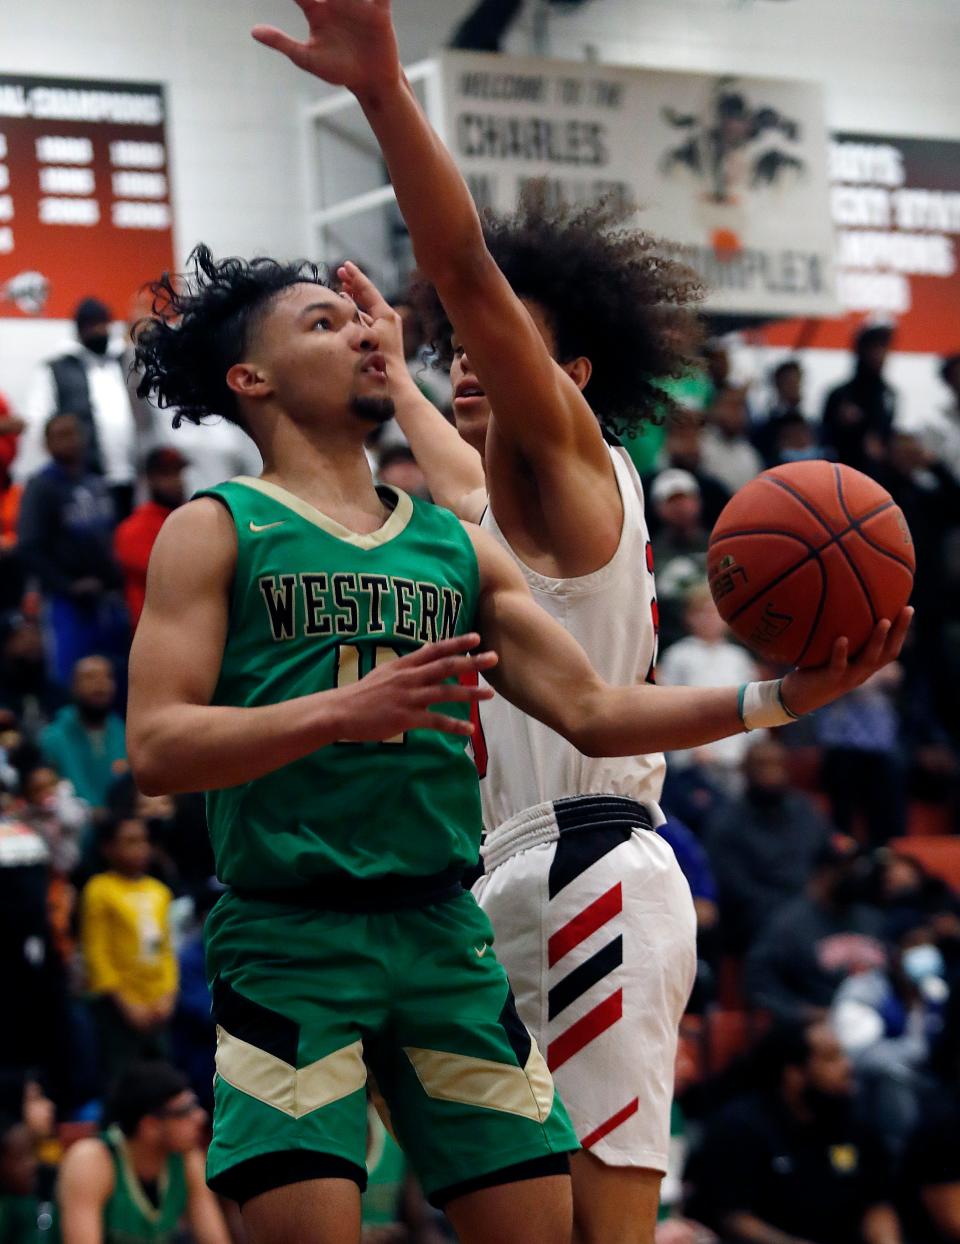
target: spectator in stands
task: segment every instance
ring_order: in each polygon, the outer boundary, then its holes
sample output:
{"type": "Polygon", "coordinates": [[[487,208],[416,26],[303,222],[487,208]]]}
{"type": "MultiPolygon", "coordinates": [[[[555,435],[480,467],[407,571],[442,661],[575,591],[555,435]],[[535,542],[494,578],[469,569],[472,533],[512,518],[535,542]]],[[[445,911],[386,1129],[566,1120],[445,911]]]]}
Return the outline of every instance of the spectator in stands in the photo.
{"type": "Polygon", "coordinates": [[[92,652],[125,653],[127,642],[126,615],[118,596],[113,595],[122,585],[122,576],[112,554],[114,507],[101,478],[88,472],[84,459],[84,431],[75,414],[54,415],[46,427],[46,439],[52,461],[28,481],[22,501],[19,524],[20,553],[28,573],[36,575],[49,602],[49,618],[54,640],[54,673],[63,684],[67,684],[76,661],[92,652]]]}
{"type": "Polygon", "coordinates": [[[111,783],[127,769],[124,725],[119,716],[112,711],[116,696],[116,686],[110,662],[103,657],[89,656],[76,663],[71,684],[72,704],[60,710],[40,735],[40,745],[43,755],[60,775],[71,783],[77,795],[94,809],[105,809],[111,783]]]}
{"type": "Polygon", "coordinates": [[[0,1113],[20,1120],[26,1125],[35,1145],[43,1144],[54,1136],[56,1117],[56,1106],[33,1071],[19,1069],[14,1071],[0,1071],[0,1113]]]}
{"type": "Polygon", "coordinates": [[[900,1173],[900,1202],[906,1237],[910,1244],[956,1244],[960,1239],[960,992],[955,992],[949,1002],[944,1027],[934,1053],[932,1069],[937,1078],[937,1091],[926,1099],[919,1125],[908,1142],[900,1173]]]}
{"type": "Polygon", "coordinates": [[[866,881],[857,843],[837,834],[824,846],[804,893],[783,905],[769,919],[749,951],[745,966],[744,984],[751,1005],[770,1011],[778,1020],[795,1022],[824,1017],[838,987],[849,974],[885,967],[887,957],[882,939],[883,923],[881,912],[862,901],[866,881]]]}
{"type": "Polygon", "coordinates": [[[109,870],[92,877],[83,890],[81,905],[81,940],[89,988],[94,997],[102,1065],[106,1080],[133,1059],[166,1055],[168,1044],[168,1026],[176,1004],[178,975],[169,922],[169,910],[173,895],[165,885],[147,874],[152,849],[144,822],[135,818],[108,817],[100,826],[100,848],[109,870]]]}
{"type": "Polygon", "coordinates": [[[403,444],[392,444],[379,454],[376,475],[379,483],[391,485],[411,495],[427,501],[432,499],[423,473],[409,447],[403,444]]]}
{"type": "Polygon", "coordinates": [[[49,852],[41,836],[12,811],[0,814],[0,961],[3,965],[5,994],[10,1002],[0,1026],[0,1067],[7,1070],[37,1068],[59,1101],[68,1093],[70,1076],[66,1035],[67,1009],[67,980],[63,964],[56,951],[49,918],[49,852]]]}
{"type": "Polygon", "coordinates": [[[864,1114],[894,1156],[900,1155],[908,1137],[919,1122],[923,1097],[932,1088],[928,1068],[933,1045],[941,1030],[949,990],[944,978],[946,967],[931,926],[911,923],[897,938],[887,969],[874,969],[847,978],[838,989],[831,1008],[831,1025],[851,1059],[866,1099],[864,1114]]]}
{"type": "Polygon", "coordinates": [[[779,1244],[901,1244],[899,1221],[892,1207],[888,1165],[876,1138],[852,1119],[853,1083],[850,1063],[827,1024],[817,1021],[777,1029],[769,1035],[762,1053],[762,1083],[758,1092],[733,1102],[708,1124],[703,1142],[688,1164],[686,1176],[691,1186],[690,1207],[697,1219],[716,1229],[724,1240],[779,1244]]]}
{"type": "Polygon", "coordinates": [[[11,468],[17,447],[18,435],[24,426],[22,422],[11,415],[5,398],[0,393],[0,614],[20,607],[25,587],[25,574],[17,546],[17,532],[22,494],[22,485],[13,479],[11,468]]]}
{"type": "Polygon", "coordinates": [[[922,433],[925,447],[935,461],[948,470],[955,481],[960,485],[960,352],[944,357],[940,365],[940,376],[949,395],[942,407],[934,412],[926,423],[922,433]]]}
{"type": "Polygon", "coordinates": [[[658,522],[652,546],[656,571],[660,624],[660,647],[664,650],[684,635],[683,613],[685,595],[693,585],[705,579],[708,534],[703,525],[700,488],[694,476],[686,470],[667,468],[655,478],[650,489],[650,500],[658,522]]]}
{"type": "Polygon", "coordinates": [[[44,840],[50,854],[51,867],[54,873],[67,877],[79,863],[81,839],[89,824],[89,808],[76,794],[71,783],[48,764],[41,763],[24,771],[21,786],[21,800],[17,812],[24,822],[36,830],[44,840]]]}
{"type": "MultiPolygon", "coordinates": [[[[744,684],[756,678],[756,666],[744,647],[729,641],[729,632],[714,603],[708,585],[701,581],[688,589],[685,598],[684,618],[688,635],[666,649],[657,664],[657,680],[664,685],[705,687],[744,684]]],[[[738,784],[739,768],[747,746],[747,735],[739,734],[698,749],[671,753],[671,763],[680,766],[696,763],[709,768],[721,786],[732,791],[738,784]]]]}
{"type": "Polygon", "coordinates": [[[103,1241],[171,1241],[179,1237],[178,1229],[185,1218],[197,1244],[229,1244],[229,1235],[214,1194],[206,1187],[201,1137],[206,1118],[182,1073],[167,1064],[145,1062],[130,1065],[113,1088],[107,1110],[107,1128],[101,1137],[82,1140],[73,1145],[62,1162],[57,1192],[64,1244],[99,1244],[103,1241]]]}
{"type": "Polygon", "coordinates": [[[207,915],[224,892],[224,887],[212,878],[194,889],[194,918],[192,926],[183,938],[178,955],[179,973],[179,993],[172,1031],[176,1065],[185,1071],[201,1105],[208,1110],[213,1106],[214,1057],[216,1042],[216,1028],[211,1012],[211,996],[205,969],[203,930],[207,915]]]}
{"type": "Polygon", "coordinates": [[[736,954],[744,954],[773,915],[786,904],[801,895],[812,874],[815,863],[829,837],[829,828],[807,796],[790,788],[786,747],[772,732],[750,742],[744,761],[745,789],[743,795],[718,810],[704,830],[704,840],[717,883],[721,916],[721,929],[727,949],[736,954]]]}
{"type": "Polygon", "coordinates": [[[54,1240],[52,1215],[42,1207],[38,1194],[39,1164],[32,1135],[26,1124],[15,1115],[3,1114],[0,1118],[0,1244],[41,1244],[45,1239],[54,1240]]]}
{"type": "Polygon", "coordinates": [[[814,720],[817,741],[823,749],[822,781],[824,789],[830,798],[834,823],[845,834],[854,833],[860,817],[867,842],[872,846],[881,846],[904,832],[906,815],[903,766],[899,746],[899,717],[893,697],[902,676],[901,666],[893,664],[880,671],[847,697],[817,713],[814,720]]]}
{"type": "Polygon", "coordinates": [[[911,601],[916,606],[915,649],[923,664],[935,679],[941,676],[942,629],[949,589],[945,555],[948,531],[960,524],[960,487],[946,468],[932,460],[918,433],[897,427],[889,437],[888,458],[872,472],[902,510],[912,536],[916,558],[916,571],[911,601]]]}
{"type": "Polygon", "coordinates": [[[854,340],[855,371],[850,379],[830,392],[824,406],[821,428],[821,443],[839,461],[873,475],[883,457],[893,426],[896,409],[896,392],[884,379],[883,371],[894,337],[894,329],[885,325],[873,324],[861,327],[854,340]]]}
{"type": "Polygon", "coordinates": [[[719,958],[719,915],[717,888],[707,853],[691,829],[675,817],[670,817],[657,831],[672,848],[690,889],[697,920],[697,973],[688,1009],[689,1013],[700,1014],[715,992],[714,984],[719,958]]]}
{"type": "Polygon", "coordinates": [[[798,359],[791,358],[780,362],[773,370],[770,379],[773,390],[773,397],[765,413],[754,425],[751,438],[766,467],[772,467],[784,460],[781,456],[781,438],[786,428],[794,426],[798,417],[806,427],[807,422],[803,407],[803,374],[801,365],[798,359]]]}
{"type": "Polygon", "coordinates": [[[748,436],[749,422],[746,387],[728,386],[718,391],[706,415],[706,427],[703,434],[701,462],[704,470],[718,480],[732,494],[759,474],[764,465],[761,456],[751,443],[748,436]]]}
{"type": "Polygon", "coordinates": [[[36,373],[26,406],[27,427],[22,437],[16,463],[18,478],[25,478],[40,469],[46,460],[43,432],[53,415],[74,414],[85,432],[82,461],[85,473],[101,477],[110,493],[116,515],[121,519],[131,511],[136,473],[136,425],[128,393],[123,361],[124,347],[121,341],[111,341],[111,309],[96,298],[86,298],[76,307],[75,320],[78,341],[56,357],[43,363],[36,373]]]}
{"type": "Polygon", "coordinates": [[[122,572],[124,580],[124,592],[131,625],[135,629],[142,611],[145,596],[147,569],[153,545],[163,523],[172,511],[184,503],[185,497],[183,473],[188,464],[186,458],[173,446],[152,448],[145,459],[144,474],[150,498],[117,526],[114,536],[114,557],[122,572]]]}
{"type": "MultiPolygon", "coordinates": [[[[687,471],[695,478],[700,490],[703,524],[710,531],[730,496],[729,490],[718,480],[708,472],[703,463],[702,439],[703,435],[703,420],[700,414],[681,412],[672,417],[667,427],[663,450],[657,465],[661,471],[671,467],[687,471]]],[[[657,518],[655,513],[648,515],[653,535],[657,530],[657,518]]]]}
{"type": "Polygon", "coordinates": [[[62,705],[65,697],[61,688],[49,678],[44,657],[43,639],[40,625],[34,620],[13,613],[0,619],[0,708],[9,709],[15,716],[24,735],[32,739],[62,705]]]}

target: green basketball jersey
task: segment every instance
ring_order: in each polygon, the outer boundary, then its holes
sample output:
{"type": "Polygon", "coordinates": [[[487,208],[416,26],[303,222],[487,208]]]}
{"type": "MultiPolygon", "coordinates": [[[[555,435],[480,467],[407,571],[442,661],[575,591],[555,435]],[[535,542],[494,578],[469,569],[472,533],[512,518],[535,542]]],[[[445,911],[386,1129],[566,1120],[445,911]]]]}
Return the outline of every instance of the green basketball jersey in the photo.
{"type": "Polygon", "coordinates": [[[158,1205],[154,1205],[147,1196],[131,1162],[124,1134],[117,1126],[108,1129],[102,1138],[110,1150],[114,1165],[114,1188],[104,1211],[103,1236],[104,1244],[171,1244],[177,1236],[178,1226],[186,1211],[188,1198],[183,1156],[172,1153],[158,1183],[158,1205]]]}
{"type": "MultiPolygon", "coordinates": [[[[244,706],[272,704],[345,685],[427,642],[472,630],[480,588],[474,548],[459,521],[446,511],[391,489],[382,493],[395,506],[383,527],[368,536],[353,534],[283,488],[243,476],[206,491],[228,506],[237,530],[238,551],[225,650],[213,704],[244,706]]],[[[208,795],[208,819],[220,879],[227,884],[254,888],[302,886],[317,876],[341,871],[366,879],[392,873],[422,877],[477,858],[481,818],[477,777],[463,737],[419,729],[382,743],[335,743],[257,780],[208,795]]],[[[470,706],[450,703],[439,711],[466,718],[470,706]]]]}

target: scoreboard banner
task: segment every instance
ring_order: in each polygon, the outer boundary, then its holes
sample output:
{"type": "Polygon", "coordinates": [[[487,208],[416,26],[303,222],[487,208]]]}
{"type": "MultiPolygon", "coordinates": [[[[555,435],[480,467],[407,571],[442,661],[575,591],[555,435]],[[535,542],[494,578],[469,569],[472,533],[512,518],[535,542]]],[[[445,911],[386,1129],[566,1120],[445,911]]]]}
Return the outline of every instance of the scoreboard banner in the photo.
{"type": "Polygon", "coordinates": [[[815,84],[783,80],[667,72],[449,51],[440,56],[442,106],[446,138],[480,205],[512,211],[526,181],[545,178],[548,196],[566,203],[587,203],[605,196],[641,207],[640,225],[681,247],[708,287],[708,311],[767,316],[834,314],[837,310],[832,267],[834,245],[828,182],[827,141],[822,92],[815,84]]]}
{"type": "Polygon", "coordinates": [[[0,74],[0,317],[70,318],[79,300],[93,294],[105,301],[118,319],[124,319],[139,286],[173,264],[173,240],[164,89],[160,84],[46,78],[0,74]]]}
{"type": "Polygon", "coordinates": [[[833,136],[830,151],[832,209],[836,230],[836,271],[842,316],[812,323],[792,321],[764,328],[762,344],[795,348],[847,349],[858,325],[866,318],[886,320],[897,325],[896,349],[905,352],[949,354],[960,349],[960,254],[960,141],[839,133],[833,136]]]}

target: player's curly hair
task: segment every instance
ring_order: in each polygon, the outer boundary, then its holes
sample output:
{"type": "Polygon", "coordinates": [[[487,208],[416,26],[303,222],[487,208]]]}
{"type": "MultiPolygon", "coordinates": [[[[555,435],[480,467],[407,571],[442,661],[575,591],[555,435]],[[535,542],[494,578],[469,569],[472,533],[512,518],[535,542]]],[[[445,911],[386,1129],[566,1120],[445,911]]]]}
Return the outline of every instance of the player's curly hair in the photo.
{"type": "Polygon", "coordinates": [[[166,272],[148,287],[153,296],[152,315],[134,325],[135,369],[140,376],[137,392],[142,399],[152,395],[161,409],[174,408],[173,425],[177,427],[183,419],[198,425],[208,415],[219,415],[240,426],[244,426],[236,399],[226,382],[226,371],[243,357],[253,329],[271,301],[284,290],[299,283],[329,284],[318,267],[307,261],[284,263],[266,257],[215,259],[207,246],[197,245],[188,258],[189,271],[180,277],[166,272]]]}
{"type": "MultiPolygon", "coordinates": [[[[700,331],[694,308],[704,293],[698,275],[676,258],[667,244],[644,231],[624,226],[634,209],[608,200],[594,207],[557,209],[547,206],[544,184],[536,181],[528,186],[515,213],[507,216],[485,215],[484,232],[487,246],[516,294],[542,306],[556,335],[558,359],[562,362],[583,356],[592,363],[592,374],[584,393],[602,425],[616,434],[628,434],[646,422],[660,422],[674,405],[656,382],[685,375],[695,360],[700,331]]],[[[423,317],[430,340],[440,359],[449,364],[452,358],[450,325],[433,286],[417,281],[412,296],[423,317]]]]}

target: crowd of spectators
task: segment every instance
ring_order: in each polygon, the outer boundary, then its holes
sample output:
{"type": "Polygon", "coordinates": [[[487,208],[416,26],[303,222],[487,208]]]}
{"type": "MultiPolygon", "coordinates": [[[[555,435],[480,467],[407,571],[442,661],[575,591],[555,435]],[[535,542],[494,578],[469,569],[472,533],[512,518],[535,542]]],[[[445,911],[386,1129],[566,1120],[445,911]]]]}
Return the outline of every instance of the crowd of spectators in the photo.
{"type": "MultiPolygon", "coordinates": [[[[960,900],[951,886],[900,848],[918,826],[955,832],[960,775],[960,356],[943,362],[950,403],[915,430],[898,422],[897,394],[883,375],[892,332],[872,325],[856,338],[852,377],[832,391],[818,420],[805,405],[802,361],[786,358],[772,372],[766,404],[732,379],[729,354],[719,341],[705,348],[701,368],[670,386],[679,411],[626,446],[644,477],[661,612],[660,682],[710,686],[770,675],[725,632],[704,581],[709,531],[730,494],[766,467],[820,455],[859,467],[878,479],[902,506],[918,544],[917,625],[903,661],[839,704],[774,735],[745,736],[670,758],[664,829],[692,886],[699,924],[699,972],[684,1035],[675,1118],[678,1160],[661,1228],[664,1242],[704,1239],[887,1244],[960,1240],[960,900]],[[716,1036],[733,1018],[736,1038],[724,1053],[716,1036]]],[[[15,1009],[0,1028],[0,1243],[18,1239],[28,1219],[42,1236],[55,1217],[50,1171],[66,1139],[111,1121],[147,1174],[170,1160],[190,1186],[192,1153],[212,1104],[214,1034],[203,967],[202,925],[218,895],[200,795],[147,799],[136,790],[127,768],[123,723],[127,652],[143,606],[149,552],[165,517],[199,487],[260,469],[256,450],[228,423],[170,430],[169,417],[138,400],[127,374],[128,346],[111,332],[111,312],[94,298],[77,308],[77,340],[42,365],[22,416],[0,402],[0,948],[15,1009]],[[130,1067],[125,1098],[116,1096],[116,1077],[130,1067]]],[[[371,1150],[383,1161],[367,1209],[369,1239],[439,1239],[439,1227],[412,1190],[403,1158],[371,1117],[371,1150]]],[[[396,426],[388,424],[368,451],[379,478],[429,500],[422,473],[396,426]]],[[[449,403],[449,387],[430,362],[414,311],[404,303],[408,363],[431,401],[449,403]]],[[[79,1205],[106,1153],[80,1150],[70,1185],[79,1205]]],[[[225,1228],[205,1201],[194,1201],[196,1238],[219,1240],[225,1228]]]]}

